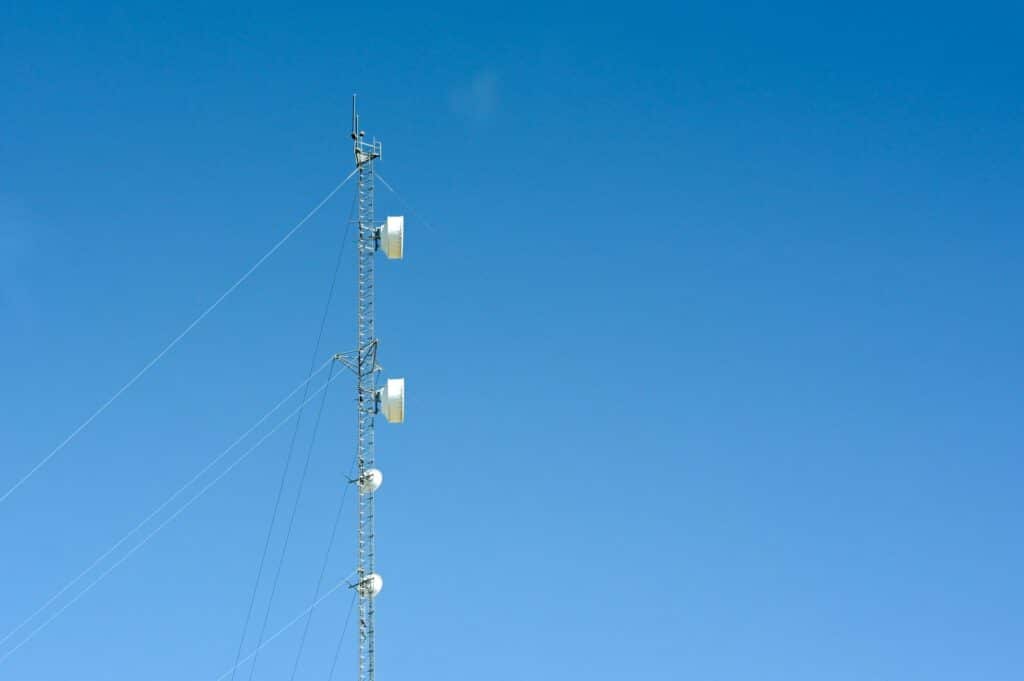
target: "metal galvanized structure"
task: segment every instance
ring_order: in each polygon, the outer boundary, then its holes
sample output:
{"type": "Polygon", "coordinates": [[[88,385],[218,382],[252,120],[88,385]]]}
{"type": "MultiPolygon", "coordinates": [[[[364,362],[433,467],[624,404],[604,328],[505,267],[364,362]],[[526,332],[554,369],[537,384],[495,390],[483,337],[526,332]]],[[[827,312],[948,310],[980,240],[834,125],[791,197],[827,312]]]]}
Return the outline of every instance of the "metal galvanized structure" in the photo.
{"type": "MultiPolygon", "coordinates": [[[[374,294],[374,270],[378,239],[374,208],[374,162],[381,157],[381,144],[377,141],[365,142],[353,100],[353,128],[352,135],[357,174],[358,279],[356,372],[357,378],[357,449],[358,481],[362,482],[374,465],[375,451],[374,429],[377,410],[377,376],[380,369],[377,363],[378,340],[375,335],[374,294]]],[[[359,484],[358,505],[358,538],[357,589],[359,626],[358,681],[375,681],[374,579],[375,563],[374,491],[359,484]]]]}

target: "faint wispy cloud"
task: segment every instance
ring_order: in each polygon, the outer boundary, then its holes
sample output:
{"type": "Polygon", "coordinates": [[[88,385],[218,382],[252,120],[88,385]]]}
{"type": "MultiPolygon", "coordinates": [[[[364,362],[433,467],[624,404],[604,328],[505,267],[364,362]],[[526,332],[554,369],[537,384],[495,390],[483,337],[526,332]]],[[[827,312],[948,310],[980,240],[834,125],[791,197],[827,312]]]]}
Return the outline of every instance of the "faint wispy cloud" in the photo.
{"type": "Polygon", "coordinates": [[[490,119],[497,111],[499,103],[499,82],[496,74],[488,70],[484,70],[475,73],[469,83],[454,89],[450,95],[450,105],[454,113],[469,120],[480,122],[490,119]]]}

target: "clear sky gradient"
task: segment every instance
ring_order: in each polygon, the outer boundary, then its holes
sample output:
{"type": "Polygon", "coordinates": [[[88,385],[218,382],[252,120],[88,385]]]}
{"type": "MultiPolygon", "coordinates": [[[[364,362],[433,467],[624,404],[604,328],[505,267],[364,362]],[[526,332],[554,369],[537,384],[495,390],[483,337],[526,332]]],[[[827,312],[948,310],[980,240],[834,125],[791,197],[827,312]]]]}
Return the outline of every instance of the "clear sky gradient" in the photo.
{"type": "MultiPolygon", "coordinates": [[[[378,428],[378,564],[386,583],[378,602],[378,679],[471,680],[1006,681],[1024,678],[1022,299],[1024,292],[1024,64],[1020,9],[1005,5],[770,3],[269,4],[163,3],[157,7],[4,2],[0,23],[0,488],[13,484],[205,308],[352,169],[348,102],[359,91],[365,131],[385,143],[378,171],[408,203],[379,186],[378,214],[406,214],[406,260],[378,262],[378,329],[385,372],[408,379],[408,423],[378,428]]],[[[347,187],[171,353],[0,508],[0,637],[5,635],[251,425],[305,376],[353,195],[347,187]]],[[[0,667],[2,680],[126,679],[213,681],[232,665],[291,431],[286,427],[0,667]]],[[[332,385],[267,630],[272,633],[308,605],[354,445],[353,383],[346,378],[332,385]]],[[[344,589],[317,609],[296,679],[325,679],[350,600],[344,589]]],[[[348,244],[319,359],[354,346],[354,252],[348,244]]],[[[289,679],[302,627],[290,630],[261,652],[255,679],[289,679]]],[[[327,574],[341,580],[356,561],[352,498],[327,574]]],[[[335,679],[353,678],[355,639],[350,628],[335,679]]],[[[311,439],[312,411],[304,417],[295,456],[301,460],[311,439]]],[[[1,656],[76,590],[0,647],[1,656]]],[[[293,466],[282,505],[291,508],[299,479],[293,466]]],[[[280,520],[270,549],[273,568],[284,536],[280,520]]],[[[270,595],[265,581],[255,602],[258,623],[270,595]]]]}

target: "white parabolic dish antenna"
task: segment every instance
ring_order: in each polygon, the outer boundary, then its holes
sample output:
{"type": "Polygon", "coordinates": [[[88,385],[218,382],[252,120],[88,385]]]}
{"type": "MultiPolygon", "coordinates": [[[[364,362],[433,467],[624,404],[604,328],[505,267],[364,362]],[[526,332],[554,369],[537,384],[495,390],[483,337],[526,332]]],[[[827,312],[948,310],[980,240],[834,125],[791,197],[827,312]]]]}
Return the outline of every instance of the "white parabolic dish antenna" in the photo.
{"type": "Polygon", "coordinates": [[[404,422],[405,403],[404,388],[404,378],[397,378],[395,379],[387,379],[386,386],[379,391],[380,399],[380,408],[388,422],[395,423],[400,423],[404,422]]]}
{"type": "Polygon", "coordinates": [[[359,584],[358,589],[365,595],[367,595],[372,598],[379,594],[383,586],[383,579],[378,573],[371,573],[359,584]]]}
{"type": "Polygon", "coordinates": [[[379,228],[380,241],[380,245],[387,258],[392,259],[402,259],[404,254],[404,216],[388,216],[385,224],[379,228]]]}
{"type": "Polygon", "coordinates": [[[382,472],[378,469],[373,468],[366,471],[363,475],[359,482],[360,491],[363,493],[373,493],[381,486],[383,478],[382,472]]]}

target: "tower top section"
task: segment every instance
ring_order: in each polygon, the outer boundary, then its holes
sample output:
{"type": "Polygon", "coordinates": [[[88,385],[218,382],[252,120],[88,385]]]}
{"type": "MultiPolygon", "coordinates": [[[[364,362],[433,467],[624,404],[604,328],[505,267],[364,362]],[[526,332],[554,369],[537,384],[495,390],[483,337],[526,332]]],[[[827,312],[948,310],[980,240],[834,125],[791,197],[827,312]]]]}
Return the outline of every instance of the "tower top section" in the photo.
{"type": "Polygon", "coordinates": [[[365,132],[360,128],[356,102],[356,94],[353,94],[352,101],[352,128],[351,137],[353,141],[355,161],[357,168],[362,165],[375,159],[381,158],[382,154],[382,143],[374,138],[368,142],[365,139],[365,132]]]}

